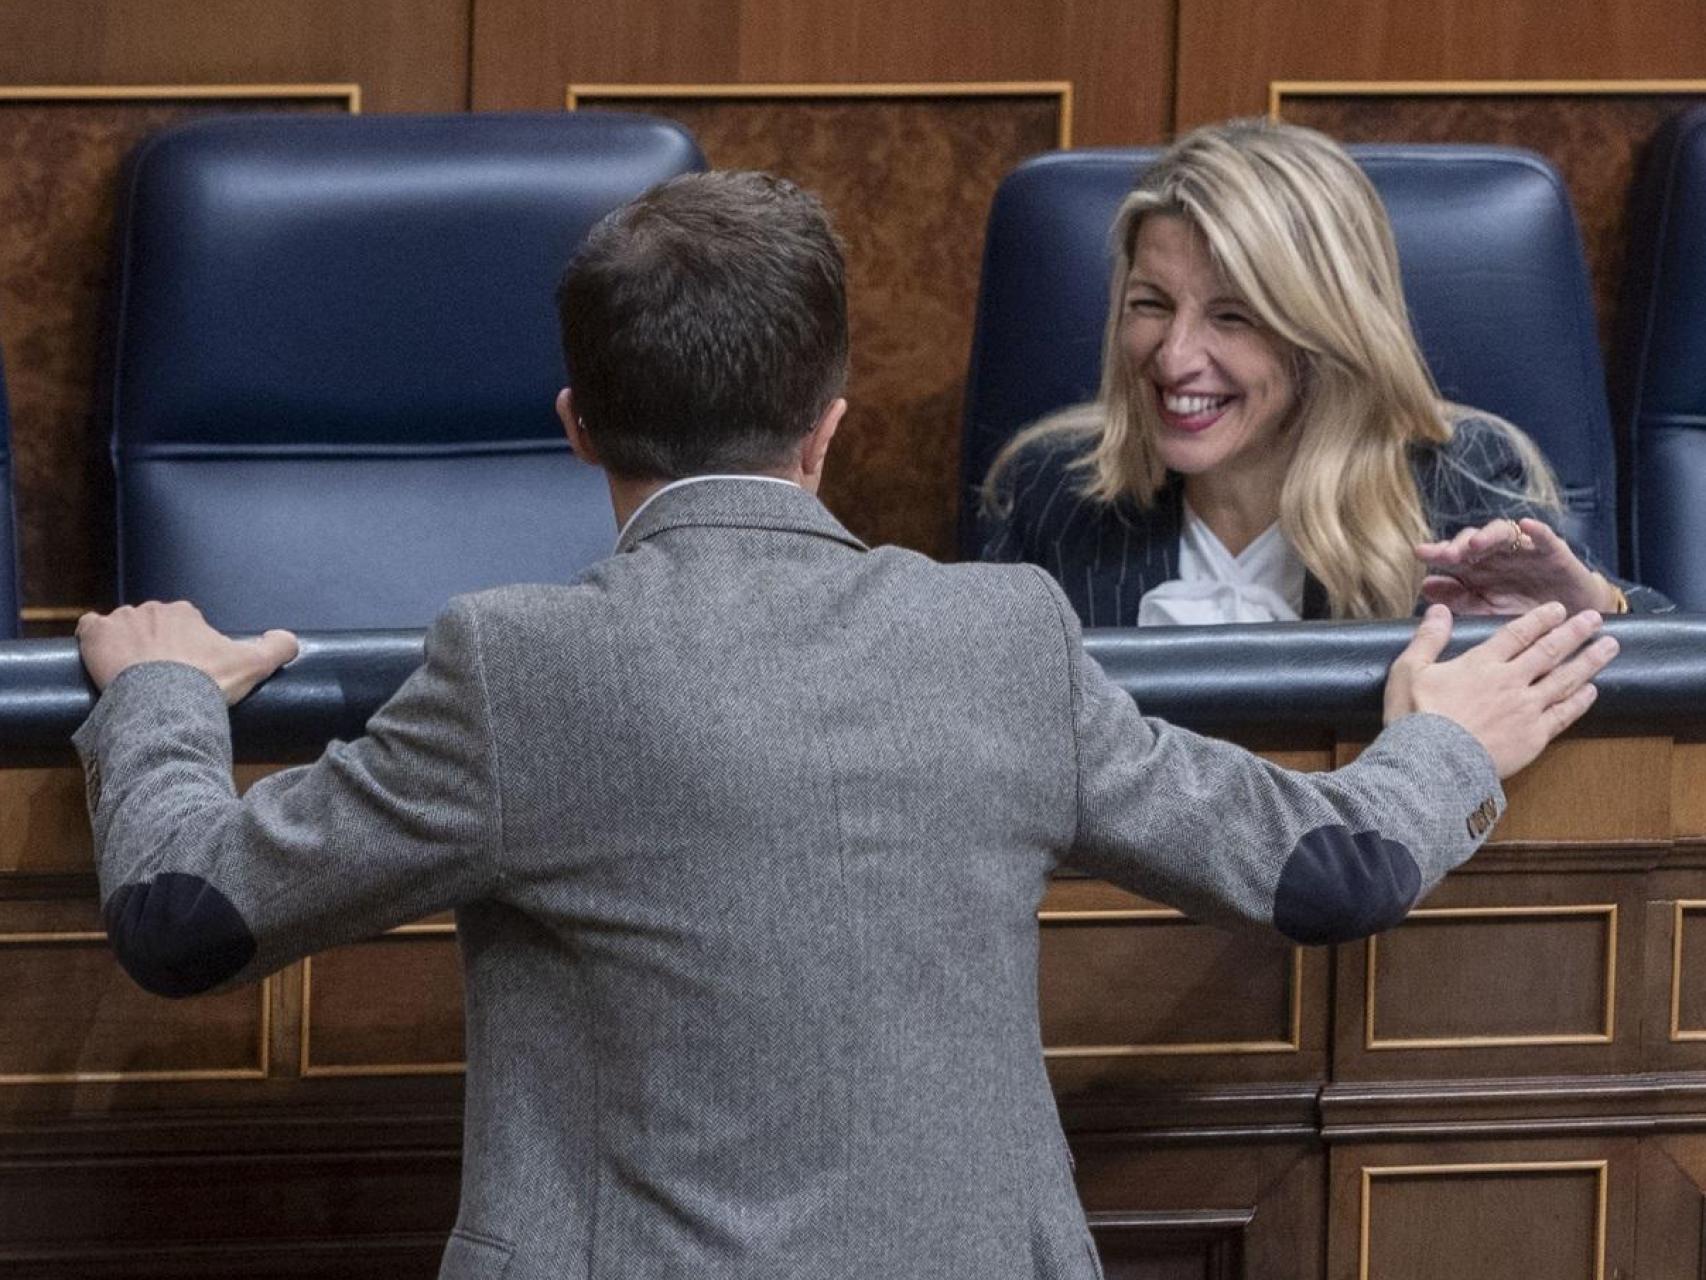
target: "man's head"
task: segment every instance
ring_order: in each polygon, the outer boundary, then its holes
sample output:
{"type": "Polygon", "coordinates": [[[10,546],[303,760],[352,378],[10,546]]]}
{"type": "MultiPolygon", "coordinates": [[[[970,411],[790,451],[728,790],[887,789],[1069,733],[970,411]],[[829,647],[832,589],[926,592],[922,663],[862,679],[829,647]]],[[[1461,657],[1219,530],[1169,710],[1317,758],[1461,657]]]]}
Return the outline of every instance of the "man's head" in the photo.
{"type": "Polygon", "coordinates": [[[599,463],[624,480],[668,480],[696,474],[788,470],[845,385],[848,346],[843,258],[818,200],[787,181],[756,172],[711,172],[674,178],[607,216],[596,226],[562,278],[556,294],[564,348],[572,379],[572,399],[561,402],[589,440],[599,463]]]}

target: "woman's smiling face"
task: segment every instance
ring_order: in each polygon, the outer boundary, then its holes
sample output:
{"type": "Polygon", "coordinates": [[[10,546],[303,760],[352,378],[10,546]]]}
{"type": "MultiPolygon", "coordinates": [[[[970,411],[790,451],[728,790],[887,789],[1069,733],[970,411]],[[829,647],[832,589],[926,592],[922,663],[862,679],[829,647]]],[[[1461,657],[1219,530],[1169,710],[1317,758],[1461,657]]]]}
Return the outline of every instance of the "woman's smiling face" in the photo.
{"type": "Polygon", "coordinates": [[[1215,265],[1202,235],[1182,216],[1157,213],[1139,223],[1123,302],[1120,341],[1143,395],[1150,395],[1161,425],[1157,444],[1167,468],[1188,476],[1212,472],[1232,464],[1252,464],[1269,455],[1279,442],[1280,428],[1297,401],[1286,343],[1262,325],[1248,304],[1228,287],[1215,265]]]}

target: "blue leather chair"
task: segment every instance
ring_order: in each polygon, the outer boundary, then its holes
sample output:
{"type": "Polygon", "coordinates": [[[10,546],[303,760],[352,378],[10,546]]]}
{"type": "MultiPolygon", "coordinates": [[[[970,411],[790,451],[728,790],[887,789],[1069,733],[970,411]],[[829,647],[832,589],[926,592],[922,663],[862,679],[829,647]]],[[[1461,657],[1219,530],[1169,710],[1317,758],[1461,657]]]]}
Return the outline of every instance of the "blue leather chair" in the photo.
{"type": "Polygon", "coordinates": [[[1670,595],[1683,609],[1706,610],[1706,108],[1695,108],[1671,118],[1652,139],[1630,202],[1631,237],[1619,340],[1618,410],[1620,420],[1629,426],[1627,461],[1631,576],[1670,595]]]}
{"type": "Polygon", "coordinates": [[[561,270],[596,219],[654,183],[704,166],[694,140],[675,124],[621,114],[561,114],[436,117],[235,117],[191,123],[148,138],[130,158],[119,198],[108,396],[117,484],[120,599],[190,597],[215,624],[232,629],[424,626],[452,594],[505,582],[565,580],[610,549],[615,533],[602,477],[570,455],[551,406],[564,378],[553,295],[561,270]]]}
{"type": "MultiPolygon", "coordinates": [[[[1444,396],[1505,416],[1535,437],[1557,474],[1578,533],[1608,565],[1617,565],[1614,452],[1589,280],[1571,204],[1559,176],[1544,160],[1526,151],[1477,145],[1361,145],[1349,149],[1379,189],[1393,222],[1410,310],[1423,351],[1444,396]]],[[[1153,149],[1089,149],[1045,154],[1026,162],[1005,179],[996,195],[989,224],[967,390],[962,465],[962,554],[976,554],[976,492],[996,452],[1018,429],[1057,408],[1094,398],[1112,259],[1109,231],[1120,202],[1158,152],[1153,149]]]]}
{"type": "Polygon", "coordinates": [[[15,522],[9,412],[3,368],[0,366],[0,639],[15,639],[19,634],[19,576],[17,558],[18,543],[15,522]]]}

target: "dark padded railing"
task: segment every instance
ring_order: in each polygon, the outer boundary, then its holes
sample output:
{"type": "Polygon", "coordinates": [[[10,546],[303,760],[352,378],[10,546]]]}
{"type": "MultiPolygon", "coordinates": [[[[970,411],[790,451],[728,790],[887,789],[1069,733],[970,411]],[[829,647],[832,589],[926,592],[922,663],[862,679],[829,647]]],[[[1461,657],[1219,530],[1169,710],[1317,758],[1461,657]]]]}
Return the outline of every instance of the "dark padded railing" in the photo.
{"type": "MultiPolygon", "coordinates": [[[[1094,631],[1087,634],[1086,648],[1145,711],[1201,731],[1222,734],[1284,734],[1299,730],[1359,734],[1378,727],[1385,671],[1414,631],[1409,621],[1347,624],[1321,623],[1094,631]]],[[[367,718],[421,661],[423,633],[418,631],[304,633],[300,658],[266,682],[233,711],[234,746],[239,760],[279,762],[313,757],[328,739],[358,736],[367,718]]],[[[1622,643],[1622,654],[1598,681],[1601,695],[1582,727],[1583,732],[1684,735],[1706,731],[1706,615],[1614,618],[1606,626],[1622,643]]],[[[93,707],[94,694],[70,639],[0,642],[0,768],[70,762],[69,737],[93,707]]],[[[1462,620],[1455,627],[1452,652],[1487,636],[1496,624],[1485,620],[1462,620]]]]}

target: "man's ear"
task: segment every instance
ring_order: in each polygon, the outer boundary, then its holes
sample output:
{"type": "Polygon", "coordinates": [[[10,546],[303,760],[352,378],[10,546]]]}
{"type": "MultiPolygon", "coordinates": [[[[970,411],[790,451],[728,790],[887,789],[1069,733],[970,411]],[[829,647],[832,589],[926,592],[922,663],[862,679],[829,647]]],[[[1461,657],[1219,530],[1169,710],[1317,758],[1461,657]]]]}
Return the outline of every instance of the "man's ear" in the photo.
{"type": "Polygon", "coordinates": [[[847,399],[839,397],[830,403],[806,437],[801,450],[800,465],[803,486],[815,493],[821,480],[828,449],[848,407],[847,399]]]}
{"type": "Polygon", "coordinates": [[[595,448],[584,426],[574,411],[571,388],[565,387],[558,392],[555,403],[556,412],[564,428],[572,450],[583,461],[594,466],[601,465],[595,448]]]}

